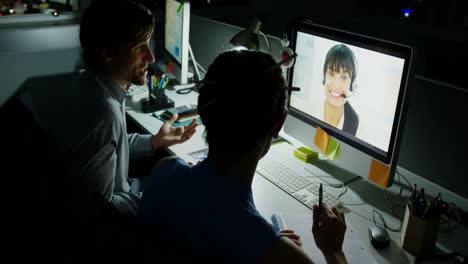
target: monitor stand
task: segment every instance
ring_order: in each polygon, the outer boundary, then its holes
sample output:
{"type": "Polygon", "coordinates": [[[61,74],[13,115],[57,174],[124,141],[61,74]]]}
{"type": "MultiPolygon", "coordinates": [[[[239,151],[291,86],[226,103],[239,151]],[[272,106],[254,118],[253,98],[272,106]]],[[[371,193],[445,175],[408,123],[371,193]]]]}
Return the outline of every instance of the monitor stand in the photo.
{"type": "MultiPolygon", "coordinates": [[[[339,152],[334,160],[329,160],[327,156],[321,154],[317,160],[311,162],[312,166],[324,171],[322,173],[330,175],[346,184],[347,183],[356,180],[356,178],[365,179],[368,177],[371,160],[369,156],[338,140],[339,144],[339,152]]],[[[312,126],[288,114],[283,130],[285,134],[295,140],[297,144],[308,146],[320,152],[314,143],[315,127],[312,126]]]]}
{"type": "Polygon", "coordinates": [[[338,181],[342,182],[345,185],[347,185],[354,181],[362,179],[362,177],[350,171],[345,168],[342,167],[337,163],[327,159],[318,159],[312,162],[311,161],[311,166],[314,166],[327,174],[331,176],[338,181]]]}

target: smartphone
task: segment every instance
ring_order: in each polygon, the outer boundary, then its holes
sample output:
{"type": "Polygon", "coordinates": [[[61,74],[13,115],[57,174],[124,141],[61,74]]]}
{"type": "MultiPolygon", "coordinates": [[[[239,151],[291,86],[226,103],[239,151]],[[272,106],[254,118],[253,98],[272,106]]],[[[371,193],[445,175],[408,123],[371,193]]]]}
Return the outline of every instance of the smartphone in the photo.
{"type": "Polygon", "coordinates": [[[189,115],[196,113],[197,113],[197,105],[195,104],[186,104],[188,105],[183,105],[181,106],[168,109],[166,111],[172,115],[176,113],[180,116],[189,115]]]}

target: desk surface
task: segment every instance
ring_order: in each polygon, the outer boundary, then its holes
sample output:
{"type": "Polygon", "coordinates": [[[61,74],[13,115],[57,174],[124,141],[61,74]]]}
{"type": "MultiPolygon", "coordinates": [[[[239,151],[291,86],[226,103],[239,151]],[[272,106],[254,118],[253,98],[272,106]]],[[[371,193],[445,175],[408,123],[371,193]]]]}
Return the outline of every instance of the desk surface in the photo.
{"type": "MultiPolygon", "coordinates": [[[[347,191],[341,198],[349,212],[345,214],[348,227],[344,249],[350,263],[412,263],[414,259],[411,255],[401,249],[400,232],[389,231],[392,240],[389,248],[378,250],[374,249],[369,242],[368,227],[373,224],[373,210],[377,211],[383,215],[388,226],[400,230],[401,221],[393,214],[403,216],[403,208],[399,207],[405,200],[398,196],[399,187],[395,185],[385,190],[378,187],[367,181],[357,180],[347,185],[347,191]]],[[[288,227],[294,229],[302,238],[304,250],[318,263],[325,263],[321,254],[317,255],[317,250],[311,233],[312,217],[312,211],[305,206],[261,176],[257,174],[254,178],[252,187],[255,204],[262,215],[271,222],[271,215],[276,212],[283,212],[288,227]]],[[[163,122],[149,114],[142,113],[140,103],[134,102],[128,97],[126,101],[127,109],[127,116],[133,119],[148,133],[156,134],[163,122]]],[[[468,236],[468,229],[460,225],[451,232],[439,232],[438,246],[443,249],[447,248],[468,255],[468,243],[458,243],[468,236]]],[[[170,147],[169,150],[172,154],[181,156],[207,147],[203,137],[204,127],[199,125],[196,133],[190,141],[170,147]]],[[[274,155],[289,162],[298,162],[293,156],[292,150],[300,143],[283,133],[279,134],[290,141],[292,145],[285,143],[272,146],[269,155],[274,155]]],[[[180,95],[166,88],[166,94],[174,101],[176,106],[196,103],[198,94],[194,92],[186,95],[180,95]]],[[[331,188],[325,190],[336,195],[342,190],[331,188]]]]}

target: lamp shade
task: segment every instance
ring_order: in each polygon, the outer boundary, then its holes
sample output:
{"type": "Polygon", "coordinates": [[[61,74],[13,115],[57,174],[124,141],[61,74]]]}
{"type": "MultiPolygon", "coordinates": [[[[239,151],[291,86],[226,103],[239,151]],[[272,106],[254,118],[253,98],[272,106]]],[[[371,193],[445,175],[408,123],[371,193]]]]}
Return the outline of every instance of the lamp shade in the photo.
{"type": "Polygon", "coordinates": [[[262,22],[257,18],[254,18],[254,19],[248,29],[244,30],[243,30],[238,33],[233,37],[232,37],[230,41],[233,45],[238,46],[246,47],[248,49],[258,50],[259,48],[259,41],[258,36],[262,22]]]}

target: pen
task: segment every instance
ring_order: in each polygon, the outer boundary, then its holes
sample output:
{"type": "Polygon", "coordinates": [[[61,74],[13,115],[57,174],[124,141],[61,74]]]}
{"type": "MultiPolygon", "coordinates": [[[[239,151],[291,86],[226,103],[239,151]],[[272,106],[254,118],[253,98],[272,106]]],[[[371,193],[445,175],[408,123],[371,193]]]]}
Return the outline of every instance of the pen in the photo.
{"type": "Polygon", "coordinates": [[[163,88],[165,88],[169,81],[169,78],[165,77],[164,80],[162,87],[163,88]]]}
{"type": "Polygon", "coordinates": [[[416,215],[416,207],[417,191],[417,184],[414,184],[413,192],[412,196],[411,207],[411,213],[414,215],[416,215]]]}
{"type": "Polygon", "coordinates": [[[319,206],[318,204],[319,208],[318,206],[319,214],[320,217],[323,209],[322,208],[322,202],[323,190],[322,183],[320,183],[319,190],[319,206]]]}
{"type": "Polygon", "coordinates": [[[165,77],[165,75],[163,74],[160,79],[158,86],[158,89],[161,89],[162,88],[165,77]]]}
{"type": "Polygon", "coordinates": [[[153,88],[153,80],[152,76],[149,76],[148,79],[148,85],[150,90],[154,89],[153,88]]]}
{"type": "Polygon", "coordinates": [[[428,219],[431,214],[432,208],[432,203],[426,203],[428,204],[424,205],[424,211],[422,215],[422,219],[428,219]]]}
{"type": "Polygon", "coordinates": [[[148,85],[149,89],[148,90],[148,95],[149,101],[152,105],[153,101],[152,93],[153,85],[153,79],[150,75],[148,78],[148,85]]]}
{"type": "Polygon", "coordinates": [[[419,216],[421,216],[422,217],[424,213],[426,205],[425,192],[424,188],[421,188],[420,192],[419,207],[419,216]]]}

